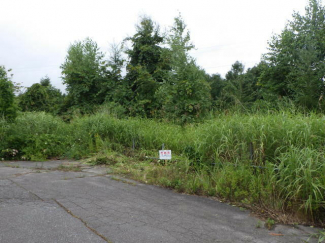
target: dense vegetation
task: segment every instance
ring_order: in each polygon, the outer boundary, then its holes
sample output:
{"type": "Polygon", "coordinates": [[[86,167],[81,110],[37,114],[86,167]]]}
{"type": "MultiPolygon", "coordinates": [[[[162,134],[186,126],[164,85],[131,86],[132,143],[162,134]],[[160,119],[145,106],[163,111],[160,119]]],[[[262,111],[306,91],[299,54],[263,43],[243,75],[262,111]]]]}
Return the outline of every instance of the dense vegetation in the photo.
{"type": "Polygon", "coordinates": [[[40,83],[34,83],[31,87],[27,88],[26,92],[20,94],[18,98],[20,107],[22,112],[31,111],[44,111],[56,115],[59,113],[61,108],[63,104],[63,99],[64,97],[59,89],[54,88],[50,82],[50,80],[47,76],[41,79],[40,83]]]}
{"type": "Polygon", "coordinates": [[[5,68],[4,66],[0,66],[0,119],[4,118],[11,121],[15,119],[17,111],[17,107],[15,106],[14,99],[14,85],[10,79],[10,76],[8,76],[8,72],[5,68]]]}
{"type": "Polygon", "coordinates": [[[324,120],[325,26],[325,9],[318,0],[310,0],[304,16],[296,13],[281,34],[273,36],[269,44],[269,52],[265,54],[259,64],[246,70],[242,63],[236,61],[224,78],[217,74],[210,75],[198,66],[188,52],[194,47],[190,40],[190,36],[182,17],[178,16],[167,33],[161,33],[159,26],[147,17],[141,18],[134,35],[125,39],[121,45],[112,45],[110,57],[106,58],[94,41],[88,38],[83,41],[78,41],[70,46],[65,60],[61,67],[64,82],[67,86],[67,96],[52,86],[47,76],[20,95],[14,96],[15,87],[4,67],[0,67],[0,158],[9,159],[43,160],[53,157],[85,158],[91,157],[92,162],[112,165],[116,173],[123,173],[145,182],[158,184],[186,192],[214,196],[264,210],[267,216],[275,217],[284,222],[302,221],[324,224],[325,212],[325,137],[324,120]],[[173,160],[166,165],[153,158],[162,144],[173,151],[173,160]]]}
{"type": "Polygon", "coordinates": [[[325,102],[324,98],[325,48],[325,9],[319,0],[310,0],[307,6],[305,15],[294,13],[291,21],[287,23],[282,33],[274,35],[269,42],[269,52],[264,54],[259,64],[246,70],[243,64],[236,61],[224,78],[217,74],[208,74],[196,64],[196,60],[191,57],[190,52],[194,47],[192,43],[188,29],[181,16],[176,17],[173,25],[163,33],[158,26],[150,17],[141,17],[134,35],[127,38],[119,45],[113,44],[109,56],[101,51],[96,42],[88,38],[82,41],[77,41],[69,47],[65,60],[61,66],[63,82],[67,87],[67,95],[63,95],[50,84],[50,80],[46,77],[42,79],[40,84],[35,84],[27,89],[20,97],[18,104],[22,111],[44,111],[59,115],[68,120],[76,113],[85,114],[91,114],[101,105],[109,106],[123,116],[141,117],[146,118],[165,119],[182,124],[204,120],[210,111],[229,109],[234,106],[243,110],[253,110],[263,108],[284,99],[289,99],[297,106],[307,111],[323,111],[325,102]]]}

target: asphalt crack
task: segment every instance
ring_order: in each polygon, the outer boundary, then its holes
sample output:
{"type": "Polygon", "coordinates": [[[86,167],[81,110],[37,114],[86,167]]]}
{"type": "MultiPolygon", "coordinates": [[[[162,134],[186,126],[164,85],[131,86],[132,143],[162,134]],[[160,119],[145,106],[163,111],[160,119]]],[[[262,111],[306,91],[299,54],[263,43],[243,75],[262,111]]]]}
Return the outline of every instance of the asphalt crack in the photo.
{"type": "Polygon", "coordinates": [[[89,229],[94,233],[100,237],[104,240],[109,243],[113,243],[109,240],[104,236],[98,232],[93,228],[88,225],[86,221],[85,221],[81,218],[75,215],[67,208],[55,199],[51,199],[54,201],[63,209],[69,214],[75,218],[79,220],[89,229]]]}
{"type": "Polygon", "coordinates": [[[11,179],[8,178],[7,180],[11,181],[12,183],[26,191],[30,194],[37,198],[38,200],[45,201],[43,199],[36,194],[32,192],[29,190],[28,190],[21,185],[11,179]]]}

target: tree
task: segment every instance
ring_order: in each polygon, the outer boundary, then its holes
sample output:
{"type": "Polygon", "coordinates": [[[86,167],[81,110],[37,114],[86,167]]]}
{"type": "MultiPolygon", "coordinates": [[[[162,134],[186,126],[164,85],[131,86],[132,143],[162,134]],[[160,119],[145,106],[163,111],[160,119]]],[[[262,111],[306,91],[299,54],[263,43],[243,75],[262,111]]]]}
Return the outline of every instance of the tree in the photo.
{"type": "Polygon", "coordinates": [[[52,87],[50,79],[48,76],[43,77],[45,78],[41,78],[40,82],[41,86],[46,87],[52,87]]]}
{"type": "Polygon", "coordinates": [[[247,69],[246,73],[244,75],[244,86],[245,84],[244,90],[245,102],[249,102],[250,103],[254,102],[263,98],[262,96],[261,87],[259,83],[260,78],[262,74],[267,67],[267,65],[263,61],[258,64],[257,65],[247,69]]]}
{"type": "Polygon", "coordinates": [[[123,80],[122,73],[125,61],[122,55],[122,49],[121,45],[115,44],[110,45],[110,54],[109,58],[107,62],[107,68],[104,72],[105,81],[101,83],[100,90],[97,95],[99,99],[105,102],[113,102],[117,103],[124,104],[124,101],[127,97],[123,91],[125,91],[125,87],[123,85],[123,80]]]}
{"type": "Polygon", "coordinates": [[[15,97],[14,92],[14,85],[7,73],[11,71],[9,70],[7,71],[4,66],[0,66],[0,118],[4,117],[6,119],[10,121],[14,120],[17,115],[16,110],[17,112],[17,108],[14,102],[15,97]]]}
{"type": "Polygon", "coordinates": [[[208,77],[208,82],[211,88],[211,96],[214,101],[216,101],[220,99],[223,89],[225,85],[225,81],[221,76],[220,74],[212,74],[212,75],[208,77]]]}
{"type": "Polygon", "coordinates": [[[40,80],[40,83],[34,83],[31,87],[27,88],[26,92],[19,96],[19,105],[22,111],[43,111],[51,113],[57,115],[61,108],[63,101],[63,96],[60,90],[55,88],[51,85],[50,78],[46,76],[40,80]]]}
{"type": "Polygon", "coordinates": [[[226,75],[226,80],[231,81],[231,80],[235,80],[241,76],[244,72],[245,67],[244,66],[241,62],[237,61],[232,65],[231,71],[230,69],[229,73],[228,71],[226,75]]]}
{"type": "Polygon", "coordinates": [[[165,76],[164,81],[161,83],[156,95],[162,105],[162,115],[167,116],[174,119],[179,120],[183,123],[195,121],[199,120],[211,107],[211,100],[210,87],[207,81],[207,76],[205,72],[197,66],[195,60],[189,55],[189,51],[195,46],[190,41],[190,35],[188,31],[186,31],[186,25],[180,15],[175,20],[167,38],[166,42],[169,47],[170,48],[164,52],[164,57],[169,60],[170,69],[165,76]]]}
{"type": "Polygon", "coordinates": [[[255,101],[260,98],[260,88],[258,85],[258,81],[264,66],[263,67],[263,63],[258,64],[258,65],[248,69],[245,73],[244,70],[244,65],[237,60],[232,66],[231,70],[226,74],[226,78],[222,93],[221,98],[226,106],[229,105],[238,105],[246,107],[253,103],[255,101]]]}
{"type": "Polygon", "coordinates": [[[128,99],[131,114],[139,114],[143,116],[150,117],[154,116],[159,106],[154,95],[158,87],[158,83],[162,82],[165,70],[168,69],[168,65],[166,65],[162,56],[164,48],[161,46],[164,39],[159,30],[159,26],[152,21],[149,17],[142,17],[139,24],[136,27],[136,33],[131,37],[126,38],[125,42],[130,41],[132,47],[126,50],[126,54],[128,55],[129,61],[126,66],[127,72],[124,82],[124,86],[128,88],[128,99]]]}
{"type": "Polygon", "coordinates": [[[265,90],[268,91],[276,97],[281,97],[285,96],[291,98],[298,104],[308,108],[314,108],[320,105],[324,105],[323,96],[325,89],[324,84],[325,62],[325,8],[321,5],[321,1],[315,0],[310,0],[307,6],[305,15],[303,16],[298,13],[293,13],[293,20],[289,22],[281,34],[273,36],[269,44],[269,53],[264,55],[264,59],[268,66],[264,71],[260,79],[260,83],[265,90]]]}
{"type": "Polygon", "coordinates": [[[231,70],[226,74],[226,84],[223,90],[223,100],[227,103],[233,105],[242,105],[243,101],[243,92],[244,80],[243,76],[244,70],[244,65],[238,61],[236,61],[232,66],[231,70]]]}
{"type": "Polygon", "coordinates": [[[98,95],[102,87],[102,83],[107,81],[104,74],[105,74],[107,67],[107,63],[103,60],[104,56],[99,49],[96,42],[87,37],[84,41],[76,42],[69,47],[65,62],[61,66],[63,83],[67,85],[67,89],[69,98],[68,99],[71,107],[78,108],[83,112],[91,112],[94,105],[103,103],[103,97],[98,95]]]}

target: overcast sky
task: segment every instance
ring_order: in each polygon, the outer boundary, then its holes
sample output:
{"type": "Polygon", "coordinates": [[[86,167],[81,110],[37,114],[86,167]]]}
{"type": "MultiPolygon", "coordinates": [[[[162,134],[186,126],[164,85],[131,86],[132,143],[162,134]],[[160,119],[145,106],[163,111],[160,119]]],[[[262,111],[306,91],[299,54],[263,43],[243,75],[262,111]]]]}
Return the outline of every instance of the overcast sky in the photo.
{"type": "Polygon", "coordinates": [[[38,82],[47,74],[50,78],[53,85],[63,90],[60,66],[64,61],[69,45],[77,40],[82,40],[89,37],[96,41],[103,52],[108,52],[110,43],[119,43],[126,37],[135,33],[135,25],[138,21],[140,15],[148,15],[164,29],[172,25],[174,17],[181,13],[190,31],[192,41],[197,49],[191,53],[196,59],[198,64],[210,74],[219,73],[224,76],[234,62],[239,59],[248,69],[259,62],[262,54],[266,52],[267,42],[271,37],[273,33],[280,33],[291,18],[293,11],[297,11],[303,14],[308,0],[189,0],[166,0],[162,1],[148,0],[63,0],[1,0],[0,8],[0,64],[13,70],[13,81],[20,82],[26,87],[38,82]]]}

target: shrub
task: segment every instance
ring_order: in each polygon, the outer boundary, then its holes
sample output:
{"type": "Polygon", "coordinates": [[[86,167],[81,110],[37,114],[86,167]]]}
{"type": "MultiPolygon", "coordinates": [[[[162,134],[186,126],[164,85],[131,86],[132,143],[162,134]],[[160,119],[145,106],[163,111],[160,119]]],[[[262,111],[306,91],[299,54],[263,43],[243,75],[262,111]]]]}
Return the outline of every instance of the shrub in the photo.
{"type": "Polygon", "coordinates": [[[17,110],[17,108],[14,102],[14,86],[12,82],[8,76],[7,72],[4,66],[0,66],[0,117],[4,117],[6,119],[11,121],[15,119],[17,110]]]}

